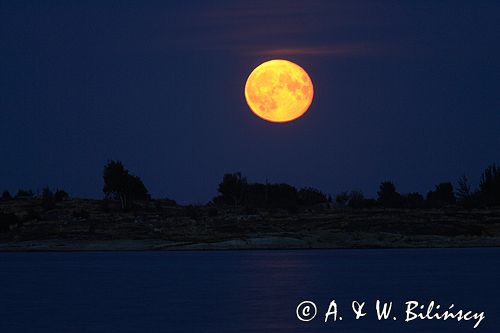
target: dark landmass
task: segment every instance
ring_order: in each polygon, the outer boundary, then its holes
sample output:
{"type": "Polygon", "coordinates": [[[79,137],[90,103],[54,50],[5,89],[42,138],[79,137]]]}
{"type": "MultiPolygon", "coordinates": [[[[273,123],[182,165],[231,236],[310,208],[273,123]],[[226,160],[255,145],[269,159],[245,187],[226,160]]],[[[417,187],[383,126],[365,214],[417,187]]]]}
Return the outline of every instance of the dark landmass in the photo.
{"type": "Polygon", "coordinates": [[[0,233],[0,251],[86,251],[131,250],[251,249],[332,248],[388,248],[411,247],[500,247],[500,208],[490,209],[483,208],[467,210],[456,206],[440,208],[402,209],[376,208],[362,209],[340,208],[328,203],[300,209],[293,212],[282,209],[262,209],[238,207],[196,206],[178,206],[167,200],[155,200],[136,205],[134,210],[122,211],[118,202],[103,200],[71,199],[62,200],[52,207],[46,207],[39,197],[0,201],[3,223],[0,233]]]}

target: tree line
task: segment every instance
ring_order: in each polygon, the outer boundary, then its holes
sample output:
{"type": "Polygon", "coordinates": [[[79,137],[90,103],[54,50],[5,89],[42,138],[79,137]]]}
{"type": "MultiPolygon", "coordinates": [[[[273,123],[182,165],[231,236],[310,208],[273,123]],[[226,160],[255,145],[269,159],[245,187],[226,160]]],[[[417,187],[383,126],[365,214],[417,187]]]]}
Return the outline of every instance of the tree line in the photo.
{"type": "Polygon", "coordinates": [[[395,208],[441,208],[447,206],[460,206],[466,208],[481,208],[495,206],[500,206],[500,168],[493,163],[483,171],[480,177],[479,185],[477,189],[473,189],[467,177],[463,175],[457,181],[455,188],[451,182],[443,182],[438,184],[424,196],[417,192],[402,194],[397,191],[394,183],[390,181],[385,181],[381,183],[378,190],[376,199],[368,199],[363,196],[362,192],[354,191],[349,193],[344,192],[336,196],[336,203],[342,206],[349,206],[355,208],[372,207],[395,208]]]}
{"type": "Polygon", "coordinates": [[[212,202],[217,205],[246,206],[255,207],[278,208],[293,208],[299,206],[309,206],[333,201],[331,197],[317,189],[310,187],[303,188],[298,190],[294,187],[288,184],[282,183],[249,183],[246,178],[239,173],[228,173],[223,176],[223,179],[218,188],[219,195],[214,198],[212,202]]]}
{"type": "MultiPolygon", "coordinates": [[[[366,198],[361,191],[341,192],[334,198],[315,188],[307,187],[298,189],[291,185],[284,183],[267,183],[250,182],[239,172],[225,174],[217,189],[219,193],[209,204],[220,206],[266,208],[280,208],[295,210],[299,207],[322,205],[356,208],[439,208],[447,206],[461,206],[467,208],[480,208],[492,206],[500,206],[500,167],[492,163],[481,174],[478,188],[474,190],[466,176],[459,177],[455,187],[451,182],[443,182],[438,184],[424,196],[417,192],[402,194],[398,192],[395,184],[391,181],[384,181],[380,184],[376,198],[366,198]]],[[[105,165],[103,171],[103,192],[107,200],[116,200],[124,211],[133,207],[135,203],[152,200],[149,192],[140,177],[132,174],[124,166],[122,162],[112,160],[105,165]]],[[[30,190],[19,190],[14,197],[8,191],[4,191],[0,199],[4,201],[37,197],[41,199],[42,205],[46,210],[54,207],[57,202],[68,199],[69,195],[63,190],[52,191],[47,186],[38,197],[30,190]]]]}

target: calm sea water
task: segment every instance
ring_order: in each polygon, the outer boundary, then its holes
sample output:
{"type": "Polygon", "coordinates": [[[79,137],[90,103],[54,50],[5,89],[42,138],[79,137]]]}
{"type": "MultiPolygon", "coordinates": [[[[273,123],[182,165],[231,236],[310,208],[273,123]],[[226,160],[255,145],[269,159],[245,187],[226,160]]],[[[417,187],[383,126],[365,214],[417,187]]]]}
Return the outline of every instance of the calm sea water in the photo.
{"type": "Polygon", "coordinates": [[[462,332],[500,332],[500,249],[408,249],[404,250],[354,250],[183,252],[89,253],[0,253],[0,332],[191,332],[462,332]],[[434,300],[446,308],[454,302],[456,310],[460,308],[486,312],[486,318],[475,331],[472,322],[440,321],[420,321],[404,322],[404,303],[407,299],[427,303],[434,300]],[[317,306],[319,315],[312,321],[307,323],[297,320],[295,309],[302,300],[313,300],[317,306]],[[393,314],[398,320],[377,321],[373,308],[376,299],[393,302],[393,314]],[[324,323],[323,319],[329,303],[333,298],[337,302],[342,321],[324,323]],[[367,317],[355,321],[351,309],[351,300],[366,301],[367,317]]]}

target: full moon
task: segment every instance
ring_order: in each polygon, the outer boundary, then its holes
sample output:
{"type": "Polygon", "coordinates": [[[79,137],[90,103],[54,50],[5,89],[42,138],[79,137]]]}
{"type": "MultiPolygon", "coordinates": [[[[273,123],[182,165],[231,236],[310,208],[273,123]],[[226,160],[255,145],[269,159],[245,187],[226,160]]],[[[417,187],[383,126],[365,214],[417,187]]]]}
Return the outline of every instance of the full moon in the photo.
{"type": "Polygon", "coordinates": [[[255,68],[248,77],[245,87],[245,98],[251,110],[258,116],[265,120],[272,122],[289,122],[302,116],[308,109],[311,105],[314,93],[312,81],[306,71],[298,65],[290,61],[278,59],[265,62],[255,68]]]}

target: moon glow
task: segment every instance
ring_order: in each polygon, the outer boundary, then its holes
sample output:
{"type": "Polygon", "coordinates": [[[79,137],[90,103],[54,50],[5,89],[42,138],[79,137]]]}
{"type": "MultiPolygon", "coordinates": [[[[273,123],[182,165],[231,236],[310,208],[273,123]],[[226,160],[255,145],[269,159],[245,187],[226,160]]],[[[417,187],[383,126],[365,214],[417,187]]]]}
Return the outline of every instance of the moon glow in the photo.
{"type": "Polygon", "coordinates": [[[306,71],[298,65],[290,61],[278,59],[265,62],[255,68],[248,77],[245,87],[245,98],[251,110],[258,116],[265,120],[272,122],[288,122],[298,118],[304,114],[308,109],[312,102],[314,92],[312,82],[306,71]]]}

